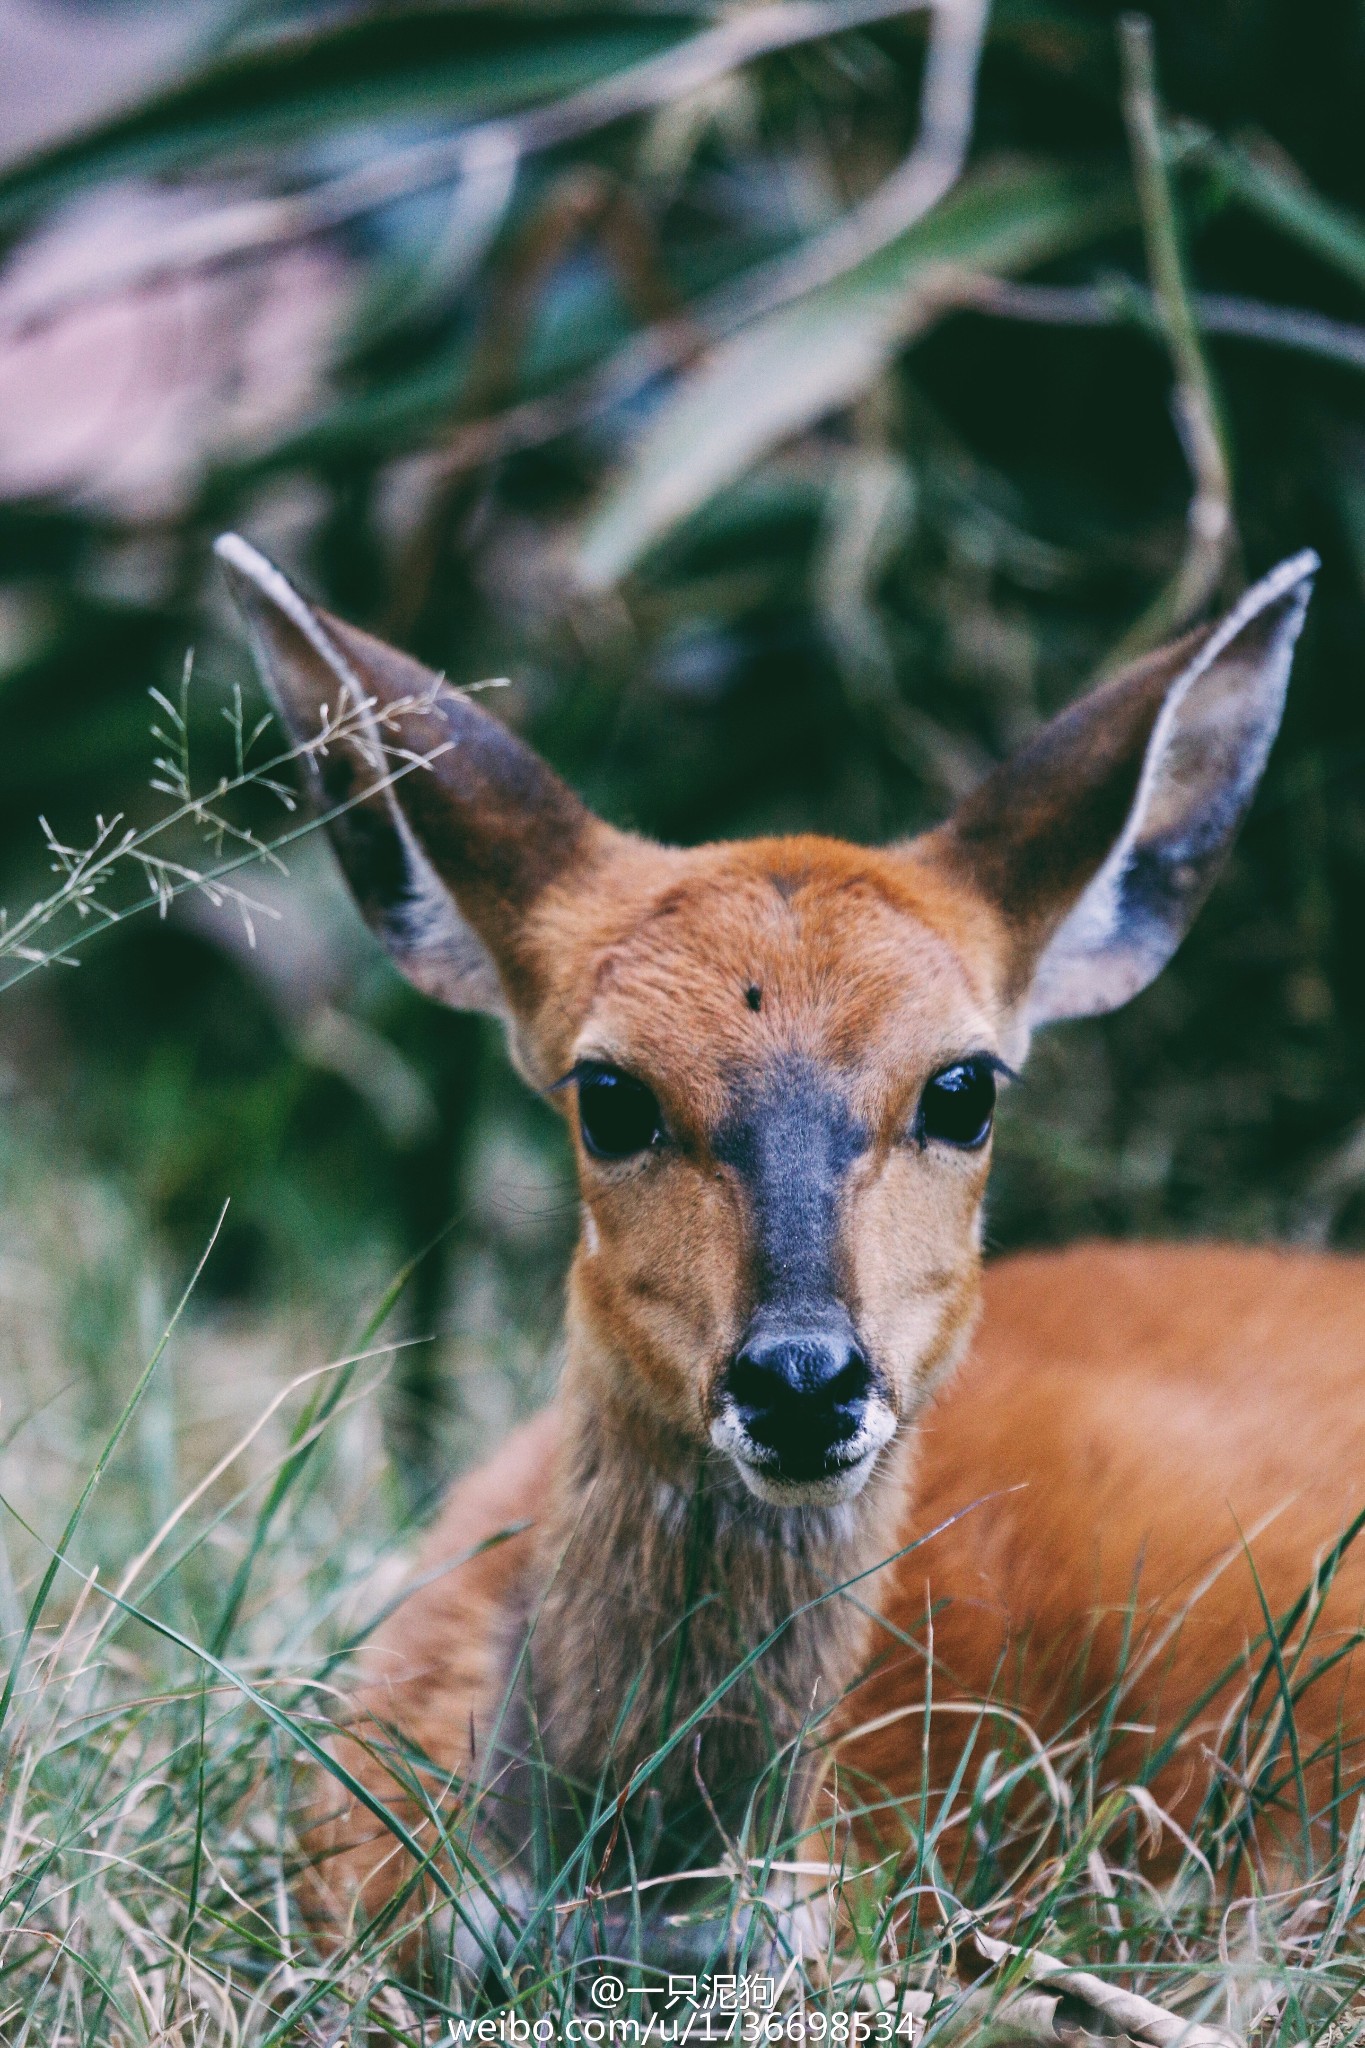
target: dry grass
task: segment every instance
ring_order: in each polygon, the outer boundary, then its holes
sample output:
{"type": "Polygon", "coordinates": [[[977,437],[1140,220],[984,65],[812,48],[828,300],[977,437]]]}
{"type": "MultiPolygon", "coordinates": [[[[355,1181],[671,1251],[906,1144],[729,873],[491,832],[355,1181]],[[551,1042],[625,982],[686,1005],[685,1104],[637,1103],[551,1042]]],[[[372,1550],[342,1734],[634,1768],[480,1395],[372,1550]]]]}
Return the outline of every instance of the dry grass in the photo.
{"type": "Polygon", "coordinates": [[[1143,1797],[1097,1794],[1094,1751],[1078,1736],[1046,1753],[963,1715],[959,1780],[905,1817],[921,1847],[907,1870],[820,1874],[800,1840],[753,1838],[717,1880],[707,1922],[641,1942],[635,1918],[648,1896],[605,1906],[587,1891],[594,1852],[572,1854],[536,1897],[498,1908],[504,1927],[481,1973],[458,1967],[434,1916],[432,1957],[418,1981],[400,1970],[392,1929],[373,1928],[338,1955],[320,1954],[297,1910],[291,1816],[301,1771],[317,1750],[340,1671],[336,1654],[391,1594],[401,1560],[402,1512],[381,1442],[375,1397],[386,1366],[372,1333],[335,1362],[314,1330],[181,1312],[137,1402],[139,1322],[158,1348],[156,1290],[105,1189],[22,1177],[7,1189],[0,1313],[6,1429],[0,1479],[7,1509],[1,1617],[10,1672],[0,1837],[0,2034],[13,2045],[443,2041],[455,2016],[568,2017],[594,2011],[590,1988],[609,1963],[627,1987],[618,2015],[662,2014],[663,1973],[683,1945],[698,1967],[781,1977],[782,2025],[837,2040],[841,2013],[924,2038],[1071,2039],[1115,2031],[1163,2045],[1196,2021],[1257,2042],[1354,2041],[1365,2032],[1357,1900],[1365,1875],[1365,1819],[1346,1809],[1330,1866],[1273,1894],[1244,1885],[1255,1864],[1256,1813],[1213,1815],[1173,1881],[1155,1888],[1138,1868],[1137,1847],[1155,1817],[1143,1797]],[[81,1292],[99,1272],[127,1311],[100,1383],[70,1367],[81,1292]],[[833,1906],[837,1938],[771,1913],[762,1902],[784,1875],[833,1906]],[[965,1809],[981,1852],[970,1880],[957,1880],[939,1859],[946,1823],[965,1809]],[[70,1508],[96,1469],[102,1477],[77,1519],[70,1508]]]}

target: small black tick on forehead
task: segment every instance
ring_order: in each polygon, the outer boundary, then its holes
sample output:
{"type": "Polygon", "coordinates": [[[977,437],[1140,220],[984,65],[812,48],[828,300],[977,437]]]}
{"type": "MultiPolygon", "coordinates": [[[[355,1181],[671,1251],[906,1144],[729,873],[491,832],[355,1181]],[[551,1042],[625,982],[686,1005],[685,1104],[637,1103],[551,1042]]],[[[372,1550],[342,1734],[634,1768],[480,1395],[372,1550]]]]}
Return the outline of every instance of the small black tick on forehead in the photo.
{"type": "Polygon", "coordinates": [[[757,1013],[760,1009],[762,1004],[762,990],[757,984],[750,984],[745,991],[745,1000],[750,1010],[757,1013]]]}
{"type": "Polygon", "coordinates": [[[754,1234],[755,1290],[759,1305],[816,1311],[839,1296],[837,1244],[839,1199],[848,1170],[869,1145],[868,1133],[814,1062],[789,1056],[737,1089],[728,1118],[712,1142],[716,1159],[736,1172],[748,1198],[754,1234]]]}

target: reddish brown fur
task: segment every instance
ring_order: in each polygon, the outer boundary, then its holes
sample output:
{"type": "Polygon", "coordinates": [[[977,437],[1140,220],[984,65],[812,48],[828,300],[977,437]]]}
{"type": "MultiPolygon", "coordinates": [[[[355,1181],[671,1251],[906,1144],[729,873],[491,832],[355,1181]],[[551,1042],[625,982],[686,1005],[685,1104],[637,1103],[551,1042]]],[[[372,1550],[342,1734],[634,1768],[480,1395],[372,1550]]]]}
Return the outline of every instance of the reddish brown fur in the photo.
{"type": "MultiPolygon", "coordinates": [[[[976,1311],[979,1205],[988,1167],[985,1153],[928,1159],[903,1136],[926,1076],[965,1049],[990,1046],[998,1035],[991,915],[933,865],[809,838],[672,852],[621,842],[603,887],[553,889],[537,909],[528,946],[544,996],[522,1039],[537,1073],[559,1074],[587,1050],[608,1057],[650,1082],[680,1143],[673,1155],[604,1170],[579,1150],[590,1234],[580,1246],[569,1282],[569,1358],[560,1405],[453,1494],[418,1567],[418,1579],[503,1526],[529,1519],[534,1530],[416,1591],[374,1644],[360,1707],[456,1775],[475,1768],[500,1703],[517,1629],[539,1603],[537,1687],[557,1764],[592,1777],[602,1767],[619,1702],[688,1598],[676,1514],[660,1490],[683,1500],[715,1458],[708,1437],[716,1384],[752,1306],[744,1207],[708,1147],[733,1069],[795,1047],[839,1075],[876,1140],[848,1195],[847,1243],[859,1323],[886,1369],[898,1414],[907,1423],[963,1348],[976,1311]],[[627,1595],[638,1596],[636,1625],[622,1626],[627,1595]],[[763,990],[758,1013],[745,1000],[751,985],[763,990]]],[[[770,1511],[715,1478],[717,1579],[728,1591],[712,1641],[701,1628],[689,1690],[698,1699],[790,1610],[885,1557],[903,1510],[906,1440],[842,1516],[770,1511]]],[[[829,1704],[859,1668],[867,1622],[851,1600],[794,1630],[770,1660],[769,1723],[794,1727],[810,1709],[812,1688],[829,1704]]],[[[350,1845],[335,1881],[377,1903],[402,1869],[365,1814],[354,1810],[326,1833],[329,1846],[350,1845]]],[[[624,1770],[658,1743],[650,1690],[616,1750],[624,1770]]],[[[724,1765],[751,1746],[755,1772],[766,1759],[744,1715],[724,1725],[724,1765]]],[[[393,1799],[383,1764],[348,1744],[346,1762],[393,1799]]]]}
{"type": "MultiPolygon", "coordinates": [[[[539,1065],[562,1071],[585,1042],[648,1078],[695,1157],[605,1172],[581,1161],[598,1250],[579,1249],[570,1284],[570,1358],[562,1400],[453,1491],[417,1574],[522,1521],[532,1529],[417,1592],[383,1631],[359,1704],[457,1775],[479,1768],[479,1740],[500,1702],[510,1644],[537,1601],[568,1698],[603,1691],[602,1710],[570,1713],[563,1759],[587,1771],[605,1752],[617,1697],[682,1602],[678,1536],[652,1510],[652,1489],[690,1484],[704,1458],[710,1380],[732,1348],[746,1309],[743,1219],[705,1149],[729,1064],[791,1036],[843,1070],[882,1140],[853,1201],[857,1305],[881,1353],[895,1360],[901,1418],[920,1422],[912,1468],[907,1434],[827,1555],[810,1561],[811,1590],[866,1568],[978,1500],[982,1502],[889,1573],[882,1608],[895,1629],[922,1632],[927,1598],[937,1604],[938,1698],[1006,1698],[1046,1735],[1059,1726],[1084,1660],[1088,1695],[1102,1699],[1114,1672],[1124,1611],[1136,1586],[1137,1663],[1220,1557],[1233,1557],[1165,1651],[1133,1681],[1128,1718],[1164,1729],[1263,1626],[1251,1573],[1234,1548],[1247,1530],[1272,1611],[1285,1610],[1353,1509],[1365,1457],[1365,1267],[1304,1254],[1202,1248],[1094,1246],[1002,1262],[985,1276],[985,1326],[968,1362],[920,1413],[975,1322],[979,1286],[975,1223],[987,1161],[957,1157],[937,1176],[891,1141],[927,1071],[999,1030],[990,916],[932,867],[801,839],[677,854],[645,849],[601,900],[564,891],[538,915],[537,947],[575,970],[547,994],[536,1036],[539,1065]],[[742,1000],[748,985],[764,990],[758,1016],[742,1000]]],[[[870,1659],[874,1674],[852,1695],[838,1752],[845,1797],[919,1797],[924,1663],[847,1616],[809,1668],[830,1702],[870,1659]]],[[[1185,1820],[1208,1778],[1202,1741],[1227,1701],[1219,1698],[1154,1789],[1185,1820]]],[[[1350,1661],[1307,1695],[1300,1715],[1305,1753],[1328,1739],[1342,1707],[1359,1716],[1350,1661]]],[[[1356,1624],[1365,1596],[1365,1562],[1350,1557],[1319,1629],[1324,1640],[1356,1624]]],[[[373,1824],[357,1815],[341,1827],[350,1886],[374,1870],[373,1824]]],[[[751,1640],[779,1611],[757,1550],[737,1560],[752,1579],[751,1640]]],[[[934,1776],[950,1777],[963,1724],[947,1715],[935,1722],[934,1776]]],[[[1130,1735],[1110,1755],[1119,1781],[1136,1773],[1147,1738],[1130,1735]]],[[[713,1680],[745,1648],[741,1633],[714,1648],[713,1680]]],[[[382,1898],[401,1866],[391,1854],[366,1903],[382,1898]]],[[[746,1502],[758,1545],[774,1535],[746,1502]]]]}
{"type": "MultiPolygon", "coordinates": [[[[984,1325],[968,1359],[923,1417],[914,1498],[884,1530],[889,1553],[936,1529],[896,1567],[881,1604],[889,1624],[925,1643],[924,1614],[933,1603],[937,1700],[998,1700],[1017,1709],[1045,1741],[1084,1704],[1101,1702],[1116,1678],[1130,1610],[1126,1721],[1154,1731],[1119,1734],[1107,1762],[1111,1783],[1135,1781],[1151,1745],[1181,1720],[1221,1670],[1263,1660],[1264,1622],[1250,1557],[1272,1613],[1284,1614],[1360,1505],[1365,1458],[1365,1265],[1320,1254],[1208,1247],[1088,1245],[1001,1261],[986,1273],[984,1325]]],[[[379,1652],[365,1704],[457,1770],[470,1768],[469,1746],[449,1739],[477,1724],[491,1692],[486,1656],[501,1614],[523,1611],[538,1552],[533,1536],[520,1536],[415,1595],[379,1652]],[[383,1672],[425,1668],[430,1678],[394,1692],[383,1672]]],[[[846,1805],[920,1798],[925,1659],[884,1635],[872,1644],[873,1674],[849,1694],[835,1751],[846,1805]]],[[[554,1408],[516,1432],[489,1466],[458,1484],[427,1544],[420,1572],[506,1527],[541,1522],[563,1458],[564,1416],[554,1408]]],[[[1344,1730],[1346,1779],[1360,1773],[1360,1658],[1350,1654],[1299,1699],[1296,1717],[1314,1811],[1329,1797],[1332,1745],[1344,1730]]],[[[1208,1746],[1247,1673],[1242,1668],[1203,1710],[1152,1789],[1162,1808],[1187,1826],[1209,1782],[1208,1746]]],[[[1348,1550],[1315,1632],[1314,1658],[1341,1650],[1365,1621],[1365,1554],[1348,1550]]],[[[968,1723],[948,1712],[933,1721],[931,1784],[947,1787],[968,1723]]],[[[601,1592],[602,1628],[615,1628],[614,1602],[601,1592]]]]}
{"type": "MultiPolygon", "coordinates": [[[[1126,1784],[1226,1666],[1234,1675],[1200,1711],[1152,1789],[1163,1807],[1188,1826],[1207,1786],[1218,1729],[1266,1657],[1264,1610],[1282,1618],[1365,1500],[1365,1264],[1307,1252],[1203,1246],[1097,1244],[1004,1260],[986,1273],[983,1327],[968,1362],[924,1418],[917,1496],[904,1536],[951,1523],[901,1562],[886,1611],[900,1628],[922,1630],[926,1593],[939,1604],[933,1635],[940,1696],[1013,1702],[1045,1739],[1129,1672],[1122,1720],[1155,1730],[1118,1735],[1105,1764],[1110,1783],[1126,1784]]],[[[1347,1783],[1362,1770],[1361,1658],[1349,1649],[1365,1618],[1365,1552],[1347,1550],[1295,1680],[1322,1658],[1348,1653],[1297,1698],[1295,1719],[1315,1814],[1328,1805],[1337,1736],[1347,1783]]],[[[840,1747],[856,1770],[902,1797],[918,1792],[917,1723],[888,1718],[923,1695],[923,1660],[885,1642],[880,1666],[849,1700],[847,1724],[884,1723],[840,1747]]],[[[946,1786],[963,1736],[962,1721],[935,1724],[935,1780],[946,1786]]],[[[1281,1696],[1272,1678],[1263,1706],[1277,1709],[1281,1696]]]]}
{"type": "MultiPolygon", "coordinates": [[[[1148,660],[1064,715],[935,835],[879,852],[812,837],[665,850],[598,824],[525,747],[469,701],[433,697],[413,719],[413,744],[441,758],[332,828],[369,921],[421,987],[504,1014],[522,1071],[548,1089],[586,1060],[625,1069],[663,1108],[660,1141],[612,1162],[584,1146],[569,1087],[555,1095],[574,1130],[585,1223],[570,1277],[565,1375],[556,1404],[453,1490],[407,1598],[374,1640],[339,1758],[425,1842],[422,1806],[398,1790],[392,1741],[422,1759],[428,1801],[477,1800],[483,1855],[516,1871],[532,1752],[569,1780],[614,1782],[627,1828],[634,1774],[758,1644],[765,1654],[654,1775],[662,1841],[685,1865],[698,1829],[732,1833],[776,1748],[802,1744],[809,1715],[844,1705],[832,1749],[841,1795],[919,1798],[926,1607],[935,1607],[936,1699],[1002,1697],[1047,1736],[1114,1683],[1132,1603],[1125,1718],[1161,1735],[1264,1630],[1239,1531],[1247,1534],[1271,1613],[1286,1611],[1356,1507],[1365,1450],[1365,1266],[1302,1254],[1100,1245],[1002,1263],[986,1277],[982,1337],[957,1376],[981,1307],[981,1209],[991,1149],[926,1141],[915,1120],[929,1077],[972,1054],[1021,1059],[1031,1023],[1124,1001],[1156,971],[1199,901],[1264,761],[1312,568],[1300,557],[1266,579],[1223,629],[1148,660]],[[825,1185],[818,1144],[791,1171],[796,1192],[818,1187],[826,1286],[866,1355],[879,1431],[824,1491],[748,1455],[729,1427],[737,1352],[779,1290],[741,1154],[721,1142],[727,1117],[750,1083],[836,1104],[825,1129],[853,1133],[825,1185]],[[1143,853],[1111,888],[1106,856],[1131,809],[1143,853]]],[[[306,608],[270,567],[235,541],[228,548],[285,714],[304,738],[352,675],[384,706],[414,689],[414,666],[306,608]]],[[[332,1787],[314,1830],[331,1915],[381,1905],[404,1872],[392,1838],[332,1787]]],[[[1358,1660],[1345,1654],[1298,1705],[1313,1798],[1329,1767],[1314,1755],[1344,1729],[1343,1768],[1354,1773],[1361,1730],[1358,1660]]],[[[1200,1796],[1230,1682],[1208,1705],[1154,1789],[1185,1820],[1200,1796]]],[[[1347,1647],[1365,1606],[1365,1565],[1349,1554],[1318,1625],[1318,1646],[1347,1647]]],[[[933,1726],[933,1778],[950,1777],[963,1724],[949,1713],[933,1726]]],[[[1137,1774],[1152,1734],[1126,1730],[1105,1761],[1119,1779],[1137,1774]]],[[[351,789],[375,750],[355,746],[326,770],[351,789]]]]}

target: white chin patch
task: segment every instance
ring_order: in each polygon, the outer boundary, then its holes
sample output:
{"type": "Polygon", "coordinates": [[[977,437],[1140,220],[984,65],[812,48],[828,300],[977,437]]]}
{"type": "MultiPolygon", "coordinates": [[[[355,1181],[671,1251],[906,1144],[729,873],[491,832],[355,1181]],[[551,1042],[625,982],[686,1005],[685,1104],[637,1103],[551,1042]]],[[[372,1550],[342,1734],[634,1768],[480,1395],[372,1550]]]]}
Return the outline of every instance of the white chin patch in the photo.
{"type": "Polygon", "coordinates": [[[829,1473],[816,1478],[786,1479],[765,1459],[764,1451],[750,1439],[734,1411],[727,1406],[712,1423],[710,1434],[713,1445],[731,1460],[748,1491],[766,1503],[781,1507],[828,1506],[851,1500],[862,1491],[882,1450],[895,1432],[895,1417],[883,1401],[872,1399],[857,1435],[842,1446],[846,1461],[829,1473]]]}

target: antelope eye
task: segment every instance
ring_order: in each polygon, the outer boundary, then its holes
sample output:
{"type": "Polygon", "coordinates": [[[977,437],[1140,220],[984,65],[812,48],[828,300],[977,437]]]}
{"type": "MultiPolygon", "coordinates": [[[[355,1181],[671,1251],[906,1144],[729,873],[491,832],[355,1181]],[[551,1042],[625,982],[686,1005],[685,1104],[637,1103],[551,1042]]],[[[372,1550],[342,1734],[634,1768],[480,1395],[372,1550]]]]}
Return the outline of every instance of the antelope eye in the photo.
{"type": "Polygon", "coordinates": [[[997,1092],[995,1071],[988,1059],[969,1059],[944,1068],[930,1078],[922,1093],[917,1120],[917,1134],[922,1142],[936,1141],[967,1149],[982,1146],[991,1129],[997,1092]]]}
{"type": "Polygon", "coordinates": [[[662,1115],[654,1094],[641,1082],[615,1068],[588,1065],[577,1074],[577,1088],[580,1125],[586,1150],[598,1159],[623,1159],[650,1148],[662,1134],[662,1115]]]}

